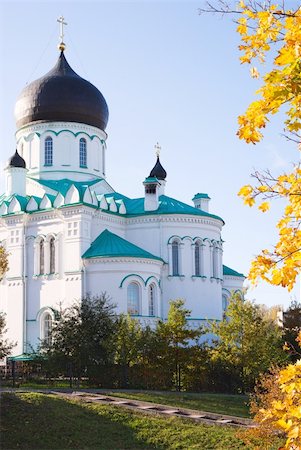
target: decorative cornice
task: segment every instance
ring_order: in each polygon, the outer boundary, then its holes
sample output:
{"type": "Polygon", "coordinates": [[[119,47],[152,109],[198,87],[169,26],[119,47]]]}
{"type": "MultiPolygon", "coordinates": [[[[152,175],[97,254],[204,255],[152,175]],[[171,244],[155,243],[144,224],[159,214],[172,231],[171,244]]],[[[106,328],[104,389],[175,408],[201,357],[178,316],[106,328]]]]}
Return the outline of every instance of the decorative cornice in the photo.
{"type": "Polygon", "coordinates": [[[92,265],[100,263],[112,263],[110,262],[119,263],[138,263],[156,265],[162,266],[164,262],[156,259],[151,259],[132,257],[110,257],[98,258],[96,257],[94,258],[85,259],[85,266],[90,265],[92,265]]]}
{"type": "Polygon", "coordinates": [[[81,123],[73,122],[50,122],[44,121],[46,122],[40,122],[38,123],[34,122],[30,124],[26,125],[18,130],[17,129],[16,136],[18,142],[21,137],[24,137],[24,133],[37,133],[38,135],[45,132],[59,129],[62,130],[78,130],[79,133],[84,132],[89,135],[90,139],[93,135],[97,136],[101,136],[105,140],[107,139],[107,135],[104,131],[92,126],[81,123]]]}
{"type": "Polygon", "coordinates": [[[146,216],[140,215],[142,216],[132,218],[128,217],[126,219],[128,224],[136,224],[147,223],[156,222],[154,223],[161,222],[172,222],[191,223],[202,224],[207,225],[214,226],[221,230],[222,226],[220,221],[216,219],[211,219],[200,217],[185,215],[186,216],[181,215],[169,214],[171,215],[165,214],[154,216],[148,217],[150,216],[146,216]]]}

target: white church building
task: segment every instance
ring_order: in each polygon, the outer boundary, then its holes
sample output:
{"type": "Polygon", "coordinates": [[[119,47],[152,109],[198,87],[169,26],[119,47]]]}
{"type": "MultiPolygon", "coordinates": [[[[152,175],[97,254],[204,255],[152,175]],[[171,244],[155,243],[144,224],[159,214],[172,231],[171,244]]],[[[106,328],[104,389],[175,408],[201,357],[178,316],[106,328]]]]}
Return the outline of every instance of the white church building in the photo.
{"type": "Polygon", "coordinates": [[[29,353],[48,335],[60,305],[66,307],[87,294],[96,295],[106,292],[116,306],[117,313],[129,313],[146,325],[167,317],[170,299],[184,298],[186,307],[192,311],[190,320],[193,327],[208,319],[221,320],[231,291],[241,291],[244,279],[243,275],[223,265],[222,218],[209,212],[210,197],[202,192],[194,195],[191,206],[169,196],[166,184],[167,175],[158,156],[153,168],[137,175],[144,186],[144,197],[131,199],[124,193],[116,192],[110,184],[106,169],[108,106],[101,92],[93,85],[79,76],[69,65],[64,54],[65,45],[61,42],[58,62],[47,74],[26,86],[17,100],[15,109],[16,129],[16,151],[5,167],[6,191],[0,198],[0,242],[9,253],[9,269],[0,285],[0,310],[5,312],[8,331],[7,338],[17,343],[13,350],[13,356],[29,353]]]}

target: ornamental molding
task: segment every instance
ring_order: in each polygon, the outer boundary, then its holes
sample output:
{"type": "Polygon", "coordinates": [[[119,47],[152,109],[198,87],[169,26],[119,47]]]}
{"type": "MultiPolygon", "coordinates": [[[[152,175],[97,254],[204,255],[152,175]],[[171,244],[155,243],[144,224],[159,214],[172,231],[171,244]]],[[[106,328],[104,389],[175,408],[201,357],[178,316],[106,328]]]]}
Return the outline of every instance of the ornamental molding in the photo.
{"type": "Polygon", "coordinates": [[[165,215],[163,214],[156,217],[143,217],[127,218],[127,222],[128,224],[155,223],[162,222],[169,223],[173,222],[173,223],[177,222],[184,223],[193,223],[197,224],[208,225],[216,227],[221,231],[222,226],[219,220],[215,219],[211,219],[195,217],[189,217],[165,215]]]}
{"type": "Polygon", "coordinates": [[[84,266],[97,264],[100,263],[113,263],[111,262],[118,263],[135,263],[153,265],[157,265],[161,266],[163,265],[163,261],[152,259],[137,258],[137,257],[133,258],[129,257],[111,257],[99,258],[95,257],[95,258],[84,259],[84,266]]]}
{"type": "Polygon", "coordinates": [[[82,123],[72,122],[50,122],[44,121],[46,122],[34,123],[30,124],[20,129],[16,133],[16,137],[18,141],[25,134],[36,133],[44,133],[44,132],[52,129],[59,130],[69,129],[72,130],[77,130],[78,133],[82,131],[88,134],[97,135],[100,139],[107,140],[107,134],[103,131],[95,127],[87,125],[82,123]]]}
{"type": "Polygon", "coordinates": [[[247,278],[243,276],[224,275],[223,280],[224,282],[230,280],[234,280],[238,281],[236,280],[241,281],[242,279],[244,280],[247,278]]]}
{"type": "Polygon", "coordinates": [[[25,213],[22,212],[18,213],[18,216],[11,217],[13,216],[2,217],[2,221],[4,222],[6,226],[12,225],[21,224],[25,223],[24,218],[24,214],[25,213]]]}
{"type": "Polygon", "coordinates": [[[94,213],[94,217],[99,220],[108,222],[109,223],[115,223],[121,225],[125,225],[126,223],[126,218],[121,216],[117,216],[113,215],[109,212],[106,213],[106,212],[100,210],[96,210],[94,213]]]}

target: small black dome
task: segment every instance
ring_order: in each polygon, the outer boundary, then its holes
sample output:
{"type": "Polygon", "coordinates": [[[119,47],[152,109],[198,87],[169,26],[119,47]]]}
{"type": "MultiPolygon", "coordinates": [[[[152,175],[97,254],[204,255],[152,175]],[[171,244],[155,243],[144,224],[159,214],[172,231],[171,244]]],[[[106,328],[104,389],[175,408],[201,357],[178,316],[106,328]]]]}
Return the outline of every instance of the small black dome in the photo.
{"type": "Polygon", "coordinates": [[[16,150],[14,155],[8,160],[8,167],[26,168],[26,164],[24,159],[20,156],[17,150],[16,150]]]}
{"type": "Polygon", "coordinates": [[[150,173],[149,177],[155,177],[159,180],[165,180],[167,174],[165,170],[162,166],[159,159],[159,155],[157,158],[157,160],[155,165],[153,168],[150,173]]]}
{"type": "Polygon", "coordinates": [[[108,106],[102,94],[96,87],[86,80],[82,78],[71,68],[66,59],[62,51],[55,66],[44,76],[26,86],[18,97],[15,108],[15,114],[17,129],[32,122],[43,121],[63,121],[84,123],[105,130],[108,120],[108,106]]]}

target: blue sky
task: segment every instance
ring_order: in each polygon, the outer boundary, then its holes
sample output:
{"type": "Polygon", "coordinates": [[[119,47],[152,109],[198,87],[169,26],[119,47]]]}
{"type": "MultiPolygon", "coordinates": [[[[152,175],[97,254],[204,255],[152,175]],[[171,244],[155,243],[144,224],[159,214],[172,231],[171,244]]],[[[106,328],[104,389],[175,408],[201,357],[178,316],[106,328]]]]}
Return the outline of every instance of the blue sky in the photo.
{"type": "MultiPolygon", "coordinates": [[[[54,65],[58,55],[59,28],[56,19],[62,14],[68,23],[65,36],[67,59],[75,71],[98,87],[106,98],[110,112],[108,128],[107,179],[116,190],[132,197],[143,196],[143,181],[155,163],[154,145],[158,141],[162,147],[161,161],[167,172],[167,195],[189,203],[196,192],[207,192],[211,198],[210,211],[223,217],[226,223],[223,231],[224,247],[224,264],[246,274],[253,256],[263,248],[270,247],[276,242],[275,222],[281,211],[281,202],[275,202],[270,213],[263,214],[256,209],[246,207],[236,195],[240,187],[250,182],[250,175],[254,169],[270,169],[276,174],[290,169],[299,156],[297,148],[280,136],[283,128],[281,116],[273,118],[266,132],[263,142],[255,146],[246,145],[236,137],[237,117],[254,97],[258,82],[249,77],[249,68],[239,64],[238,37],[230,17],[221,18],[210,14],[198,16],[198,7],[203,6],[204,1],[137,1],[52,2],[4,1],[0,2],[1,67],[0,116],[1,147],[0,156],[2,169],[7,158],[15,151],[13,106],[24,85],[44,74],[54,65]]],[[[299,286],[292,292],[260,282],[258,287],[249,291],[248,297],[269,305],[281,304],[287,306],[292,298],[299,299],[299,286]]],[[[1,173],[0,186],[3,192],[4,181],[1,173]]]]}

